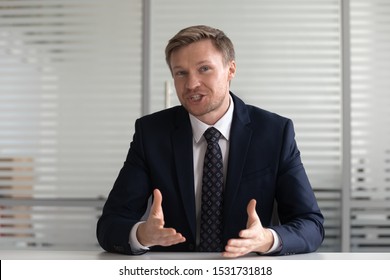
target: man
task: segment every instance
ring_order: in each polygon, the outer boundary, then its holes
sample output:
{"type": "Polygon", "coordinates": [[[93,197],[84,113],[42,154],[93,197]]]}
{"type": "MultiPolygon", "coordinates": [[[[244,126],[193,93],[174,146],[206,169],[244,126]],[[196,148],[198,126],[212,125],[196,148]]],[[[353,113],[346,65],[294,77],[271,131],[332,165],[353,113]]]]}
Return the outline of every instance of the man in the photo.
{"type": "Polygon", "coordinates": [[[224,257],[237,257],[250,253],[279,255],[312,252],[320,246],[324,237],[323,218],[300,158],[300,153],[295,142],[293,125],[291,120],[246,104],[230,91],[230,83],[236,72],[235,54],[232,42],[222,31],[206,26],[193,26],[182,30],[171,39],[166,48],[166,61],[172,73],[177,94],[182,106],[178,106],[140,118],[135,122],[135,133],[125,162],[104,207],[102,215],[98,222],[97,235],[100,244],[106,251],[130,254],[140,254],[148,250],[161,251],[221,251],[224,257]],[[276,201],[280,224],[272,224],[272,213],[276,201]],[[145,221],[140,221],[147,209],[148,199],[153,194],[153,202],[145,221]],[[211,130],[215,133],[214,142],[205,133],[211,130]],[[215,153],[205,158],[211,149],[215,153]]]}

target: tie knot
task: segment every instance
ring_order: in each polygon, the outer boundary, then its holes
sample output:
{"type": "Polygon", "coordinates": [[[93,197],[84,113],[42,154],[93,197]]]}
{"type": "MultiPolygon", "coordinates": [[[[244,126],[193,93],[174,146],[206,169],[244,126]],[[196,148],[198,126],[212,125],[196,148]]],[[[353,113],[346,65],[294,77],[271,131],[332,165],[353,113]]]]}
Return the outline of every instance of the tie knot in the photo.
{"type": "Polygon", "coordinates": [[[205,131],[204,136],[208,144],[209,143],[217,143],[221,136],[221,134],[218,129],[217,129],[214,127],[210,127],[205,131]]]}

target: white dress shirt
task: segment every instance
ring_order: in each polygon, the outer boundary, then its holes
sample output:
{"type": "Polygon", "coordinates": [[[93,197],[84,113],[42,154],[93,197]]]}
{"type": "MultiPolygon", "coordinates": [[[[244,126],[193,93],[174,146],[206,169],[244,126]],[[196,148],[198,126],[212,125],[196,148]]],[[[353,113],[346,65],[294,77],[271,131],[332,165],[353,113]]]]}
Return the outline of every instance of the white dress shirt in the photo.
{"type": "MultiPolygon", "coordinates": [[[[199,234],[200,230],[200,219],[201,199],[202,181],[204,157],[207,146],[207,142],[203,135],[206,130],[211,126],[202,122],[193,115],[189,114],[193,136],[193,155],[194,177],[194,187],[196,207],[197,232],[196,243],[198,246],[200,238],[199,234]]],[[[226,178],[229,154],[229,146],[230,130],[232,122],[234,109],[234,102],[230,96],[230,104],[228,110],[223,117],[212,126],[219,130],[222,135],[218,142],[221,149],[223,160],[223,166],[224,182],[226,182],[226,178]]],[[[136,231],[140,222],[135,225],[131,230],[129,242],[133,251],[148,250],[149,248],[141,245],[136,238],[136,231]]],[[[274,243],[271,249],[266,253],[271,253],[279,247],[280,241],[278,236],[275,231],[271,230],[274,237],[274,243]]]]}

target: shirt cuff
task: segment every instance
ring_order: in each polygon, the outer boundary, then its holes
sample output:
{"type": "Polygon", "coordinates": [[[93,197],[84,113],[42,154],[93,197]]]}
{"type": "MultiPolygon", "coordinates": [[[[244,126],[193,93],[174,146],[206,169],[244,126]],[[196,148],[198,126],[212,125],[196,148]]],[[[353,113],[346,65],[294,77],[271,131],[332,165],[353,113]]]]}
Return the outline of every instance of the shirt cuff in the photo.
{"type": "Polygon", "coordinates": [[[274,242],[271,248],[266,252],[263,254],[270,254],[280,250],[281,248],[281,241],[278,234],[273,229],[269,229],[271,232],[273,236],[274,240],[274,242]]]}
{"type": "Polygon", "coordinates": [[[149,250],[151,248],[143,246],[138,240],[136,235],[137,231],[138,228],[141,223],[144,223],[144,221],[142,221],[137,223],[136,223],[132,228],[130,232],[129,239],[129,244],[133,253],[135,254],[139,253],[138,254],[149,250]]]}

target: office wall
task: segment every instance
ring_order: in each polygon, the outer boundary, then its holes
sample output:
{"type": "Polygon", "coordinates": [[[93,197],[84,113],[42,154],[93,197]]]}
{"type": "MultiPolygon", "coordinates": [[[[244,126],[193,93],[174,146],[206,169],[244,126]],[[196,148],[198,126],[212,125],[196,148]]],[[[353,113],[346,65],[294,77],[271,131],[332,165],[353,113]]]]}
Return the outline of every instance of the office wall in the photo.
{"type": "Polygon", "coordinates": [[[96,246],[95,227],[102,204],[125,158],[133,132],[132,122],[141,115],[142,97],[141,85],[142,51],[142,1],[66,0],[32,1],[0,1],[0,206],[0,247],[86,248],[96,246]]]}
{"type": "Polygon", "coordinates": [[[162,0],[94,1],[90,0],[66,1],[62,0],[40,1],[0,1],[0,217],[0,243],[2,247],[96,248],[95,224],[103,203],[124,160],[133,131],[134,120],[143,114],[178,104],[169,72],[164,60],[164,48],[168,39],[181,28],[193,24],[207,24],[221,28],[231,37],[236,47],[238,71],[231,89],[247,102],[289,117],[295,122],[298,144],[310,179],[326,219],[326,238],[320,251],[388,251],[390,246],[389,197],[389,139],[388,88],[389,60],[386,52],[389,42],[389,6],[386,1],[350,0],[328,0],[196,1],[162,0]],[[69,232],[76,233],[78,238],[70,237],[69,232]],[[167,105],[167,87],[170,93],[167,105]]]}

